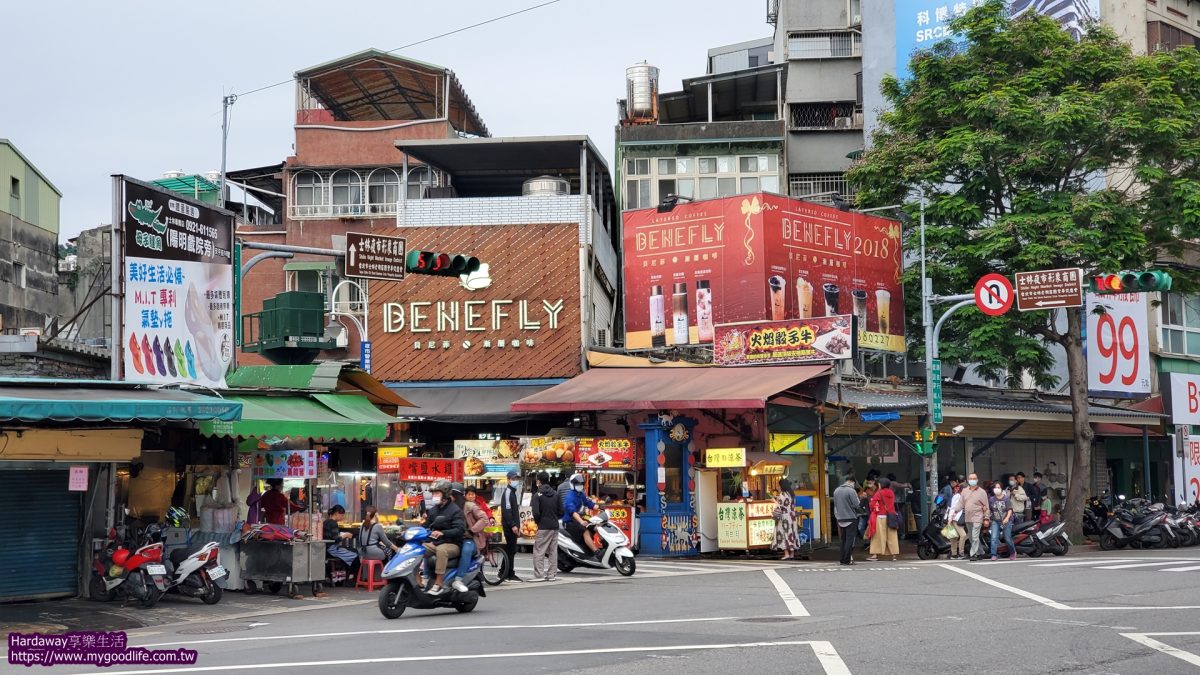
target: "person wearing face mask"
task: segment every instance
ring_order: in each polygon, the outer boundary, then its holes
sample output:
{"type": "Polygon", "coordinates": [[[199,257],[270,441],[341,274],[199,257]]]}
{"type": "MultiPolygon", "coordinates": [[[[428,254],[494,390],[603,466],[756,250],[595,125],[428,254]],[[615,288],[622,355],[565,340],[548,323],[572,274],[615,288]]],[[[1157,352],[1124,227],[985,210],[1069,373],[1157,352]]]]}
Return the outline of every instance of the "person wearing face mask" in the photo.
{"type": "Polygon", "coordinates": [[[966,524],[971,542],[970,561],[976,561],[982,558],[983,550],[981,539],[981,533],[989,508],[988,496],[985,490],[979,486],[978,476],[972,472],[968,477],[967,483],[968,487],[961,492],[963,503],[964,520],[966,524]]]}
{"type": "Polygon", "coordinates": [[[1029,496],[1023,486],[1024,478],[1024,473],[1019,473],[1009,478],[1009,483],[1007,491],[1014,514],[1014,519],[1027,520],[1031,517],[1031,505],[1029,496]]]}
{"type": "Polygon", "coordinates": [[[1030,514],[1030,519],[1036,519],[1040,518],[1041,506],[1043,495],[1041,484],[1041,477],[1040,473],[1035,472],[1031,480],[1025,480],[1023,473],[1018,473],[1018,482],[1022,483],[1028,497],[1031,509],[1030,514]]]}
{"type": "Polygon", "coordinates": [[[445,480],[439,480],[432,485],[426,526],[430,531],[429,537],[431,541],[425,543],[426,554],[435,558],[435,582],[428,592],[429,595],[440,595],[443,591],[444,578],[451,559],[459,556],[466,525],[463,512],[451,495],[451,484],[445,480]]]}
{"type": "Polygon", "coordinates": [[[1012,502],[1009,491],[1004,490],[1001,483],[997,481],[993,487],[993,494],[990,498],[989,503],[991,561],[998,560],[997,553],[1001,534],[1003,534],[1004,540],[1008,547],[1010,560],[1016,560],[1016,551],[1012,536],[1012,524],[1014,513],[1012,502]]]}
{"type": "Polygon", "coordinates": [[[521,484],[520,475],[517,471],[513,470],[507,473],[508,484],[502,493],[501,502],[501,523],[505,541],[505,548],[510,564],[509,573],[505,580],[516,582],[524,581],[515,574],[515,559],[520,529],[520,500],[519,491],[521,484]]]}
{"type": "Polygon", "coordinates": [[[597,547],[596,543],[589,537],[585,537],[587,522],[580,512],[586,507],[590,509],[595,508],[595,503],[585,495],[585,480],[581,474],[575,474],[570,480],[571,489],[566,495],[563,518],[564,528],[576,543],[595,554],[597,547]]]}

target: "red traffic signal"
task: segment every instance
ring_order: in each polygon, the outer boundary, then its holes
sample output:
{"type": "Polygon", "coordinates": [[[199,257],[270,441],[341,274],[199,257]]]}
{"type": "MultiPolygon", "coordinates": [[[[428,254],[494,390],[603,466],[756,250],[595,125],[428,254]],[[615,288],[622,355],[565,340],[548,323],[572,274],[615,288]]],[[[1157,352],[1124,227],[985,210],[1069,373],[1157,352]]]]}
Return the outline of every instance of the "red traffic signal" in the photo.
{"type": "Polygon", "coordinates": [[[452,254],[432,251],[412,250],[406,255],[406,270],[411,273],[445,276],[457,276],[470,273],[479,270],[480,262],[477,257],[461,254],[452,254]]]}
{"type": "Polygon", "coordinates": [[[1096,275],[1090,278],[1089,283],[1090,289],[1097,294],[1134,293],[1170,291],[1172,284],[1172,279],[1167,272],[1156,270],[1096,275]]]}

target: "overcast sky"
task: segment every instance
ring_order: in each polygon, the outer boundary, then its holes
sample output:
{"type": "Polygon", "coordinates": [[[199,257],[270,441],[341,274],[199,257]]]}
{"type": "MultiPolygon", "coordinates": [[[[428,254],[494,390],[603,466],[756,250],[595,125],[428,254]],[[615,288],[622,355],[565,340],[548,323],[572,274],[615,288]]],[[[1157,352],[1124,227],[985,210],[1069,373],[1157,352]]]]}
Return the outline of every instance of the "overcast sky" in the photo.
{"type": "MultiPolygon", "coordinates": [[[[172,168],[194,173],[220,168],[220,98],[291,78],[295,71],[367,48],[390,49],[536,4],[541,0],[461,0],[457,2],[268,0],[190,3],[152,1],[76,2],[6,2],[0,62],[6,64],[0,109],[0,137],[9,138],[62,192],[61,238],[110,221],[110,173],[153,179],[172,168]]],[[[681,79],[704,74],[707,48],[771,35],[763,0],[561,0],[556,4],[400,52],[454,70],[493,135],[588,134],[611,162],[617,99],[624,94],[624,68],[645,59],[662,69],[662,91],[679,90],[681,79]]],[[[240,98],[233,109],[229,154],[230,170],[279,162],[291,153],[294,87],[290,84],[240,98]]]]}

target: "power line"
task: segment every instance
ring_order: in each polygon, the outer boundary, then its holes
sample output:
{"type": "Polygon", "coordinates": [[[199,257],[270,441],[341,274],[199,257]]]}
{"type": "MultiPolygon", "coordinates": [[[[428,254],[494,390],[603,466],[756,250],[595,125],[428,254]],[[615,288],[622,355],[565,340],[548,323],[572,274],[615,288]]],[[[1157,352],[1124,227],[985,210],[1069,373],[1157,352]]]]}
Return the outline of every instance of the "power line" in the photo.
{"type": "MultiPolygon", "coordinates": [[[[561,2],[563,0],[547,0],[547,1],[463,27],[400,46],[383,53],[390,54],[406,49],[493,23],[561,2]]],[[[291,84],[294,80],[291,78],[234,95],[235,97],[239,97],[257,93],[281,86],[291,84]]]]}

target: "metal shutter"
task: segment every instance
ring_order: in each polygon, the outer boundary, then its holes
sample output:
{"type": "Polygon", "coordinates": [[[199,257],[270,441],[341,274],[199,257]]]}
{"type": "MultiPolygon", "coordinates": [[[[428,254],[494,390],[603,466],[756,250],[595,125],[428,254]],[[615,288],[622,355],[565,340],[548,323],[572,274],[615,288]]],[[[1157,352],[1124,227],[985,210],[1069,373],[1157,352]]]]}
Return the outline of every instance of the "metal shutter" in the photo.
{"type": "Polygon", "coordinates": [[[77,595],[78,589],[78,551],[81,493],[68,491],[68,470],[0,470],[0,525],[0,601],[77,595]]]}

